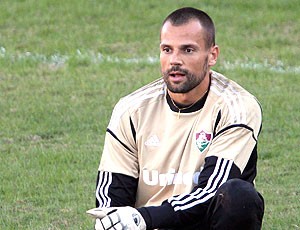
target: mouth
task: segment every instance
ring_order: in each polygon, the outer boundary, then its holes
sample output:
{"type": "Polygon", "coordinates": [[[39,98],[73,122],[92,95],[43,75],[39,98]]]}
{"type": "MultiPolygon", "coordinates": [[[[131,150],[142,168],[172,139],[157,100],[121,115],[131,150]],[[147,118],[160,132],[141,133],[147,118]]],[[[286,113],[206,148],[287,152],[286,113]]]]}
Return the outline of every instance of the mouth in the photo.
{"type": "Polygon", "coordinates": [[[178,76],[184,76],[186,75],[182,72],[178,71],[172,71],[168,74],[173,77],[178,76]]]}
{"type": "Polygon", "coordinates": [[[173,80],[172,81],[176,82],[180,82],[180,81],[184,80],[184,79],[186,75],[182,72],[177,71],[173,71],[169,73],[169,77],[173,80]]]}

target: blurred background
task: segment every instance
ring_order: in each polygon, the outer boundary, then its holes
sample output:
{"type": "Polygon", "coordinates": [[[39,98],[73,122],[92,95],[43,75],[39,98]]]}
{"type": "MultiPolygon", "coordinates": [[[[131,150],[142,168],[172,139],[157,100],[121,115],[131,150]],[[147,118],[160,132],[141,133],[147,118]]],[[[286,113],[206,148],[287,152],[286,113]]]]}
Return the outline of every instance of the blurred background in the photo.
{"type": "Polygon", "coordinates": [[[95,206],[94,195],[96,176],[106,129],[114,104],[123,96],[143,85],[160,77],[159,54],[159,34],[161,23],[170,12],[180,7],[190,6],[205,10],[214,20],[217,32],[216,40],[221,50],[221,55],[214,69],[239,83],[256,96],[262,104],[264,115],[263,129],[260,137],[257,188],[265,196],[266,207],[263,229],[300,229],[300,192],[299,177],[300,154],[299,150],[300,138],[299,100],[300,70],[299,60],[300,50],[300,5],[298,0],[207,1],[183,0],[166,1],[152,0],[147,1],[121,0],[63,0],[0,0],[0,182],[0,229],[93,229],[93,220],[85,214],[86,210],[95,206]]]}

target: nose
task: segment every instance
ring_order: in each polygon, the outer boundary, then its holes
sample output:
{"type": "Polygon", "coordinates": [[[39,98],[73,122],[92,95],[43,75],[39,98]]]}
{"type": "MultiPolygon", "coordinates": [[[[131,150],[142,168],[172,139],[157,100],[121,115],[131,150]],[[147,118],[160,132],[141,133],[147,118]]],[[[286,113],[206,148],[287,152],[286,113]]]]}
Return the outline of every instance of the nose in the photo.
{"type": "Polygon", "coordinates": [[[183,63],[182,59],[178,52],[173,52],[170,57],[170,65],[182,65],[183,63]]]}

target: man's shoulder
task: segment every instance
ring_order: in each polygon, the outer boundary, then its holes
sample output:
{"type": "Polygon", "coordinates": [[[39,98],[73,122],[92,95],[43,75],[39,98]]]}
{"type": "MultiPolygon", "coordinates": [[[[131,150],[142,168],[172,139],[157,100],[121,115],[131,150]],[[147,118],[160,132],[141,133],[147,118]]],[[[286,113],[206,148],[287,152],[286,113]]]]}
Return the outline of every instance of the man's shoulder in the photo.
{"type": "Polygon", "coordinates": [[[222,108],[223,112],[227,110],[230,114],[234,114],[240,116],[244,114],[261,113],[261,106],[259,102],[256,97],[243,87],[236,82],[230,79],[219,73],[213,71],[212,73],[210,91],[212,92],[211,96],[213,102],[218,104],[218,107],[222,108]]]}
{"type": "Polygon", "coordinates": [[[162,78],[159,78],[143,86],[136,90],[121,99],[128,100],[140,99],[143,100],[144,97],[155,97],[158,95],[164,94],[165,88],[165,84],[162,78]]]}
{"type": "Polygon", "coordinates": [[[137,109],[149,103],[157,101],[164,97],[166,89],[164,81],[160,78],[146,85],[121,98],[118,102],[115,107],[122,108],[122,110],[132,110],[137,109]]]}
{"type": "Polygon", "coordinates": [[[223,98],[234,97],[232,98],[239,97],[243,97],[247,98],[248,97],[256,100],[255,96],[242,86],[240,84],[233,80],[228,78],[222,74],[214,71],[212,71],[211,84],[210,90],[214,92],[217,95],[222,97],[223,98]]]}

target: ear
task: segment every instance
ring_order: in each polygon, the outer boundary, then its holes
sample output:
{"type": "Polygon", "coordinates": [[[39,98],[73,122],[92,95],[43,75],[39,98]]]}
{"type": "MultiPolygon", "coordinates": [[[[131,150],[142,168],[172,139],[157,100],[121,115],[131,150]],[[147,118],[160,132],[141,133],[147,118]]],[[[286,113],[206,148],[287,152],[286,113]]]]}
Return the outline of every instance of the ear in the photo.
{"type": "Polygon", "coordinates": [[[215,45],[210,48],[209,57],[208,64],[210,67],[215,65],[217,61],[219,54],[220,50],[219,52],[219,47],[216,45],[215,45]]]}

